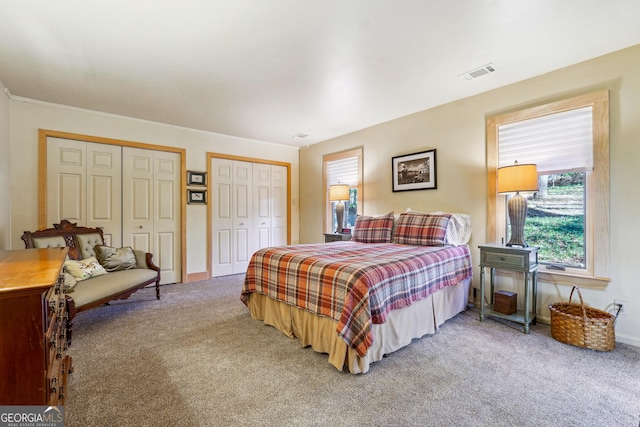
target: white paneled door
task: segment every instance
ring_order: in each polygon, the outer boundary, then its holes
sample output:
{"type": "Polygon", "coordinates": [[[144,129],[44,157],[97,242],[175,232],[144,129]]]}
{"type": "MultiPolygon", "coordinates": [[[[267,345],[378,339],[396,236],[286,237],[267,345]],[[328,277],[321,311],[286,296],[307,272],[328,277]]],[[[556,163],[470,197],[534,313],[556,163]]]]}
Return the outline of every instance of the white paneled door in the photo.
{"type": "Polygon", "coordinates": [[[287,208],[288,192],[288,180],[287,167],[278,165],[271,165],[270,208],[271,206],[271,239],[269,243],[270,246],[281,246],[287,244],[288,226],[288,212],[287,208]]]}
{"type": "Polygon", "coordinates": [[[253,216],[253,190],[252,179],[253,181],[252,163],[240,161],[233,161],[232,201],[233,225],[233,237],[232,248],[235,243],[232,260],[234,274],[245,272],[250,258],[253,253],[254,241],[253,216]]]}
{"type": "Polygon", "coordinates": [[[253,172],[252,163],[225,159],[213,158],[212,163],[212,230],[212,243],[213,247],[212,262],[213,276],[220,276],[241,273],[245,271],[253,251],[254,232],[253,227],[253,202],[252,198],[253,190],[253,172]]]}
{"type": "Polygon", "coordinates": [[[256,250],[270,246],[286,244],[287,228],[287,170],[285,166],[281,166],[218,158],[211,159],[212,246],[212,276],[215,277],[245,272],[252,255],[256,250]]]}
{"type": "Polygon", "coordinates": [[[47,223],[49,227],[63,219],[88,227],[102,227],[106,244],[119,247],[121,243],[121,147],[117,146],[48,137],[47,152],[47,223]]]}
{"type": "Polygon", "coordinates": [[[253,218],[255,226],[255,250],[270,246],[271,238],[271,166],[267,164],[256,164],[253,165],[253,195],[254,201],[253,218]]]}
{"type": "Polygon", "coordinates": [[[122,219],[123,243],[136,249],[153,253],[155,262],[161,269],[161,283],[174,283],[180,281],[180,223],[179,218],[180,208],[180,157],[178,153],[165,152],[127,147],[123,147],[123,214],[122,219]]]}
{"type": "Polygon", "coordinates": [[[176,153],[49,137],[47,141],[47,225],[58,223],[63,218],[82,226],[103,227],[105,244],[116,247],[127,246],[153,253],[153,262],[161,268],[161,283],[172,283],[181,281],[181,267],[180,170],[180,154],[176,153]]]}
{"type": "Polygon", "coordinates": [[[234,274],[232,261],[233,219],[232,207],[233,161],[226,159],[212,158],[211,165],[211,196],[210,200],[212,216],[211,220],[212,224],[212,276],[222,276],[234,274]]]}

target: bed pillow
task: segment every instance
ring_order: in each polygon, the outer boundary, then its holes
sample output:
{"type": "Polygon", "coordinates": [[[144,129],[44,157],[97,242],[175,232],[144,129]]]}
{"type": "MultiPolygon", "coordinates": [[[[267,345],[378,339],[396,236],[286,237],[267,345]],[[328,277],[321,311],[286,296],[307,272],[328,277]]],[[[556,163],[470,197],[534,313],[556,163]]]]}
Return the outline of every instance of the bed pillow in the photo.
{"type": "Polygon", "coordinates": [[[430,246],[445,246],[445,242],[447,227],[451,217],[451,214],[437,214],[402,213],[399,218],[396,229],[395,242],[399,244],[430,246]]]}
{"type": "Polygon", "coordinates": [[[89,279],[89,278],[106,274],[108,273],[100,264],[95,257],[91,257],[78,261],[70,260],[65,261],[64,265],[67,271],[78,281],[89,279]]]}
{"type": "MultiPolygon", "coordinates": [[[[471,218],[469,214],[454,213],[450,213],[451,217],[447,227],[445,243],[448,244],[457,246],[467,244],[471,238],[472,228],[471,218]]],[[[406,213],[411,213],[426,214],[409,208],[408,207],[406,213]]],[[[438,211],[430,213],[437,215],[447,213],[438,211]]]]}
{"type": "Polygon", "coordinates": [[[390,212],[389,214],[377,217],[357,215],[353,235],[353,241],[364,243],[388,243],[392,242],[392,231],[394,223],[394,212],[390,212]]]}
{"type": "Polygon", "coordinates": [[[104,267],[106,271],[111,272],[132,269],[136,268],[137,263],[134,251],[131,247],[116,248],[103,245],[95,245],[94,249],[98,262],[104,267]]]}

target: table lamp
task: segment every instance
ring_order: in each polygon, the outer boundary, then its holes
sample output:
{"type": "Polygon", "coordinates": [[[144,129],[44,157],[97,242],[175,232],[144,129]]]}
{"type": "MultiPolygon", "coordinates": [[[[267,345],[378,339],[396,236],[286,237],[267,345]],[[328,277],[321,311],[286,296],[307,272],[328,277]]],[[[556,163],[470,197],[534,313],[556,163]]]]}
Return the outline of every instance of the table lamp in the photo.
{"type": "Polygon", "coordinates": [[[345,208],[343,200],[349,200],[349,186],[346,184],[336,184],[330,186],[329,193],[329,200],[332,202],[336,201],[335,211],[337,223],[336,233],[340,233],[342,231],[344,222],[344,212],[345,208]]]}
{"type": "Polygon", "coordinates": [[[515,193],[515,195],[509,198],[508,205],[508,214],[510,222],[511,232],[510,239],[506,246],[528,247],[524,237],[524,228],[527,212],[527,203],[526,198],[519,194],[520,191],[538,191],[538,181],[537,168],[535,164],[518,164],[516,160],[514,165],[503,167],[498,169],[497,177],[498,185],[498,193],[502,194],[509,193],[515,193]]]}

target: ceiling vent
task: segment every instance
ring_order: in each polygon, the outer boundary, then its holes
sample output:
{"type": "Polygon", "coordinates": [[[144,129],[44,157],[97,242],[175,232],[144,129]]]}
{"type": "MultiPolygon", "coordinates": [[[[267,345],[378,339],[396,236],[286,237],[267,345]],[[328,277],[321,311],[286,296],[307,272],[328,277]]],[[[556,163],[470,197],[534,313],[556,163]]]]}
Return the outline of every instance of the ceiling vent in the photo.
{"type": "Polygon", "coordinates": [[[488,64],[460,75],[463,79],[467,80],[471,80],[496,71],[496,67],[492,64],[488,64]]]}
{"type": "Polygon", "coordinates": [[[303,133],[300,133],[293,135],[293,138],[299,139],[303,139],[309,136],[308,134],[303,133]]]}

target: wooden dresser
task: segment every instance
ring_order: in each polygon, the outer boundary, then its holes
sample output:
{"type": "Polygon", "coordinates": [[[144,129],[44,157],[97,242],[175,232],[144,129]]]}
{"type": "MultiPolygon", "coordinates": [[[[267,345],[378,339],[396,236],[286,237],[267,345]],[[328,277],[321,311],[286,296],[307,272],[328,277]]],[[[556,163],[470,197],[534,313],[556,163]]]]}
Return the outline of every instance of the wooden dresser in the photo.
{"type": "Polygon", "coordinates": [[[62,284],[63,265],[67,254],[67,247],[54,249],[36,249],[0,251],[0,405],[40,405],[63,406],[68,376],[72,369],[71,357],[67,355],[66,325],[68,318],[62,284]]]}

